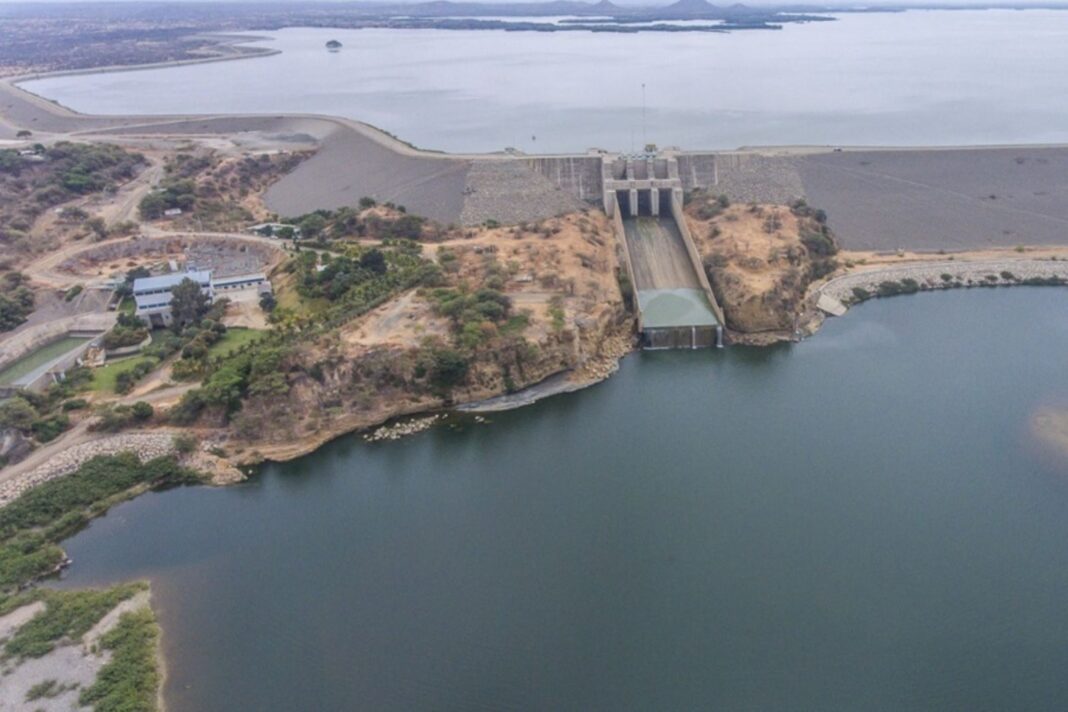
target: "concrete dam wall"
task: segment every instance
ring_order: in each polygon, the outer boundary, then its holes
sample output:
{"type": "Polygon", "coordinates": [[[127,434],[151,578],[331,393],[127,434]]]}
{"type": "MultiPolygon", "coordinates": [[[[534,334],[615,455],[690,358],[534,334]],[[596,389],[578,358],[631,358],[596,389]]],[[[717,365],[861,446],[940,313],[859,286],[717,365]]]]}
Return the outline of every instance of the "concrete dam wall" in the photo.
{"type": "Polygon", "coordinates": [[[601,202],[603,189],[602,176],[602,160],[600,156],[565,156],[563,157],[547,157],[526,159],[527,165],[534,171],[547,179],[556,186],[585,202],[601,202]]]}

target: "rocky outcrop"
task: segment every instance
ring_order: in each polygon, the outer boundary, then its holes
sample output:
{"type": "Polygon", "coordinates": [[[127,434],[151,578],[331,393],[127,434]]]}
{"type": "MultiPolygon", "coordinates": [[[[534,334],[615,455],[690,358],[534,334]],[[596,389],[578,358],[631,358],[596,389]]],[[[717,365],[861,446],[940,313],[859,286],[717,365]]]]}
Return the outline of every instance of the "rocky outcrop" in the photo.
{"type": "Polygon", "coordinates": [[[812,308],[805,292],[812,281],[834,270],[837,249],[832,235],[825,225],[823,214],[800,203],[793,205],[730,205],[728,200],[698,192],[687,207],[687,220],[717,300],[722,308],[731,339],[736,342],[764,343],[793,338],[812,308]]]}

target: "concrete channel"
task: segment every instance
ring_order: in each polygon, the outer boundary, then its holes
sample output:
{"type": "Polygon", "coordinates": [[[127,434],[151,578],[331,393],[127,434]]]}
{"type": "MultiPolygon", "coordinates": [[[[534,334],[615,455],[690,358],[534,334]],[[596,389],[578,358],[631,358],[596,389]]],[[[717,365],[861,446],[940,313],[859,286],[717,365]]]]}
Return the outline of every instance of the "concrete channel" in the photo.
{"type": "Polygon", "coordinates": [[[704,348],[722,345],[722,316],[683,218],[681,202],[682,189],[674,159],[650,157],[605,159],[604,175],[606,209],[612,217],[625,254],[626,267],[636,293],[643,347],[647,349],[704,348]]]}

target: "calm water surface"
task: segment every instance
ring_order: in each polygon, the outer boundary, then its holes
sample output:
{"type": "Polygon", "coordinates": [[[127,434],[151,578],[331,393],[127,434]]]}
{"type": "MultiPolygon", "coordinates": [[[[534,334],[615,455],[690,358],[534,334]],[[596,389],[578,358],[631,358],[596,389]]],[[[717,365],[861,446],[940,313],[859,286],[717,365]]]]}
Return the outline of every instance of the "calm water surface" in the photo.
{"type": "Polygon", "coordinates": [[[451,151],[494,151],[510,145],[531,152],[583,151],[592,146],[627,151],[649,142],[695,149],[732,148],[742,145],[823,144],[946,145],[1068,141],[1068,12],[1051,10],[913,11],[907,13],[842,15],[838,21],[786,26],[782,31],[746,31],[723,34],[638,34],[299,29],[268,33],[281,55],[246,61],[49,79],[25,84],[27,88],[79,110],[100,113],[311,112],[348,116],[375,124],[420,146],[451,151]],[[335,37],[344,43],[341,53],[326,52],[324,43],[335,37]],[[642,123],[642,83],[646,84],[647,119],[642,123]]]}
{"type": "Polygon", "coordinates": [[[785,348],[634,354],[606,384],[456,430],[438,428],[405,441],[369,446],[350,436],[296,462],[270,466],[248,484],[226,489],[190,488],[147,495],[117,508],[66,544],[75,562],[63,585],[84,585],[144,576],[153,579],[168,661],[167,702],[171,710],[759,710],[1048,710],[1068,708],[1068,467],[1049,459],[1030,438],[1028,418],[1038,406],[1068,402],[1068,290],[1018,288],[902,297],[862,305],[806,342],[785,348]]]}

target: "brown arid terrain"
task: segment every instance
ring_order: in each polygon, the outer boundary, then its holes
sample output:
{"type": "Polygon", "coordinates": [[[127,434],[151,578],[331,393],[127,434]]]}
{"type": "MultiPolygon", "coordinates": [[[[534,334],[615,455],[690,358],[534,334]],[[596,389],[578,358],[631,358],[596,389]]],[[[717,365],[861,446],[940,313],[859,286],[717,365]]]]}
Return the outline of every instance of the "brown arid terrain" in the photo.
{"type": "Polygon", "coordinates": [[[731,205],[727,200],[703,191],[692,193],[685,209],[686,219],[718,302],[723,310],[731,340],[736,343],[767,343],[795,338],[799,330],[807,331],[815,316],[814,305],[806,298],[810,283],[836,270],[837,247],[821,213],[799,202],[791,206],[761,204],[731,205]]]}
{"type": "Polygon", "coordinates": [[[463,237],[425,246],[425,252],[441,269],[440,284],[410,289],[354,320],[290,351],[279,369],[286,374],[286,397],[250,397],[234,419],[225,448],[238,462],[289,459],[311,451],[334,437],[402,416],[456,404],[474,402],[521,390],[557,374],[567,374],[569,382],[585,384],[603,379],[612,372],[618,359],[633,347],[633,326],[615,278],[616,244],[609,222],[602,213],[574,213],[527,226],[469,229],[463,237]],[[505,314],[470,318],[470,312],[449,314],[451,305],[488,296],[488,302],[507,303],[505,314]],[[445,353],[464,360],[463,375],[450,381],[439,374],[445,353]]]}
{"type": "Polygon", "coordinates": [[[208,148],[201,148],[192,152],[178,152],[166,157],[157,189],[143,198],[140,206],[141,218],[153,220],[159,227],[175,230],[237,231],[254,222],[265,221],[275,216],[263,203],[263,194],[276,181],[296,168],[311,153],[303,152],[279,152],[238,155],[224,153],[208,148]],[[181,214],[169,217],[165,212],[170,209],[182,210],[181,214]]]}

